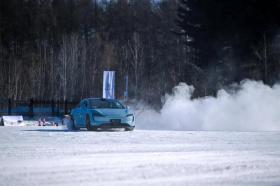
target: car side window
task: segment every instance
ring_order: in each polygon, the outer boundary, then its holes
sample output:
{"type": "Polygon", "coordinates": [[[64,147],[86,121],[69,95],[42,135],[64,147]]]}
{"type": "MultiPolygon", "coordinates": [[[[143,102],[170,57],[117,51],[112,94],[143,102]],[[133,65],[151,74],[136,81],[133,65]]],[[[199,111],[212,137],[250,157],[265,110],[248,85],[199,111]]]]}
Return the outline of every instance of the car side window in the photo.
{"type": "Polygon", "coordinates": [[[81,101],[79,106],[81,107],[79,108],[87,108],[88,105],[86,100],[82,100],[84,101],[81,101]]]}
{"type": "Polygon", "coordinates": [[[79,107],[82,108],[83,106],[83,102],[82,100],[79,104],[79,107]]]}

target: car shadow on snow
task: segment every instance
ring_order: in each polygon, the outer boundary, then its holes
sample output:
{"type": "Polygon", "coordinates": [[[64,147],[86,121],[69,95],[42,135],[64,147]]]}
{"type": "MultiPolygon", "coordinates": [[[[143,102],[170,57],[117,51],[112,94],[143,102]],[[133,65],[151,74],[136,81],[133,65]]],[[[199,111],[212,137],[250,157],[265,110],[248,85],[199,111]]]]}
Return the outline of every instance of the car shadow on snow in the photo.
{"type": "Polygon", "coordinates": [[[80,132],[78,131],[71,130],[65,129],[31,129],[29,130],[21,130],[24,131],[35,132],[33,131],[41,132],[80,132]]]}
{"type": "Polygon", "coordinates": [[[125,132],[124,130],[120,129],[116,130],[118,129],[105,129],[93,131],[89,131],[85,129],[86,130],[78,130],[62,129],[31,129],[27,130],[23,130],[21,131],[37,132],[125,132]]]}

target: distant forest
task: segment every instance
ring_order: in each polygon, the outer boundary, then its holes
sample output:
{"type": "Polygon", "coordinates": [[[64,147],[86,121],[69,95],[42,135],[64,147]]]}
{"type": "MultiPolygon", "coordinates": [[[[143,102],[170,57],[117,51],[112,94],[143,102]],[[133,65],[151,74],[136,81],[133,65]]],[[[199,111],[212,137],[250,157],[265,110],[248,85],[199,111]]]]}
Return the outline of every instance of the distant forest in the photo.
{"type": "Polygon", "coordinates": [[[247,78],[263,81],[267,84],[272,84],[279,80],[280,70],[280,0],[259,1],[255,0],[215,0],[211,1],[203,0],[0,0],[0,98],[4,99],[9,98],[20,100],[31,99],[78,100],[85,97],[100,97],[102,93],[103,70],[116,70],[116,92],[117,98],[122,99],[125,85],[125,76],[129,75],[129,99],[142,100],[154,104],[160,104],[162,96],[180,82],[184,82],[196,86],[195,96],[215,95],[218,89],[247,78]]]}

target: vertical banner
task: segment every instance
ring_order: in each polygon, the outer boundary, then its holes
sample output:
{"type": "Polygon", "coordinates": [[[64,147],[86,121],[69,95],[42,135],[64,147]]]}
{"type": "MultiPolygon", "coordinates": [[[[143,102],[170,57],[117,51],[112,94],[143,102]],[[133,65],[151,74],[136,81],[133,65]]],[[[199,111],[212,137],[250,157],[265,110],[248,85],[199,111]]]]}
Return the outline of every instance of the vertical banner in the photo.
{"type": "Polygon", "coordinates": [[[103,76],[103,98],[110,99],[115,99],[115,71],[104,71],[103,76]]]}

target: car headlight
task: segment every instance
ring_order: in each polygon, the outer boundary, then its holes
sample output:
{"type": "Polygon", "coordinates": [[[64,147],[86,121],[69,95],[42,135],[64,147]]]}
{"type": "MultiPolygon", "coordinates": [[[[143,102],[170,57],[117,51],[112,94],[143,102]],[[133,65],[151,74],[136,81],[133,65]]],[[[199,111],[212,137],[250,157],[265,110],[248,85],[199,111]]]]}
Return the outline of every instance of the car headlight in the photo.
{"type": "Polygon", "coordinates": [[[134,115],[133,114],[129,114],[125,116],[127,117],[127,118],[133,122],[134,120],[134,115]]]}

